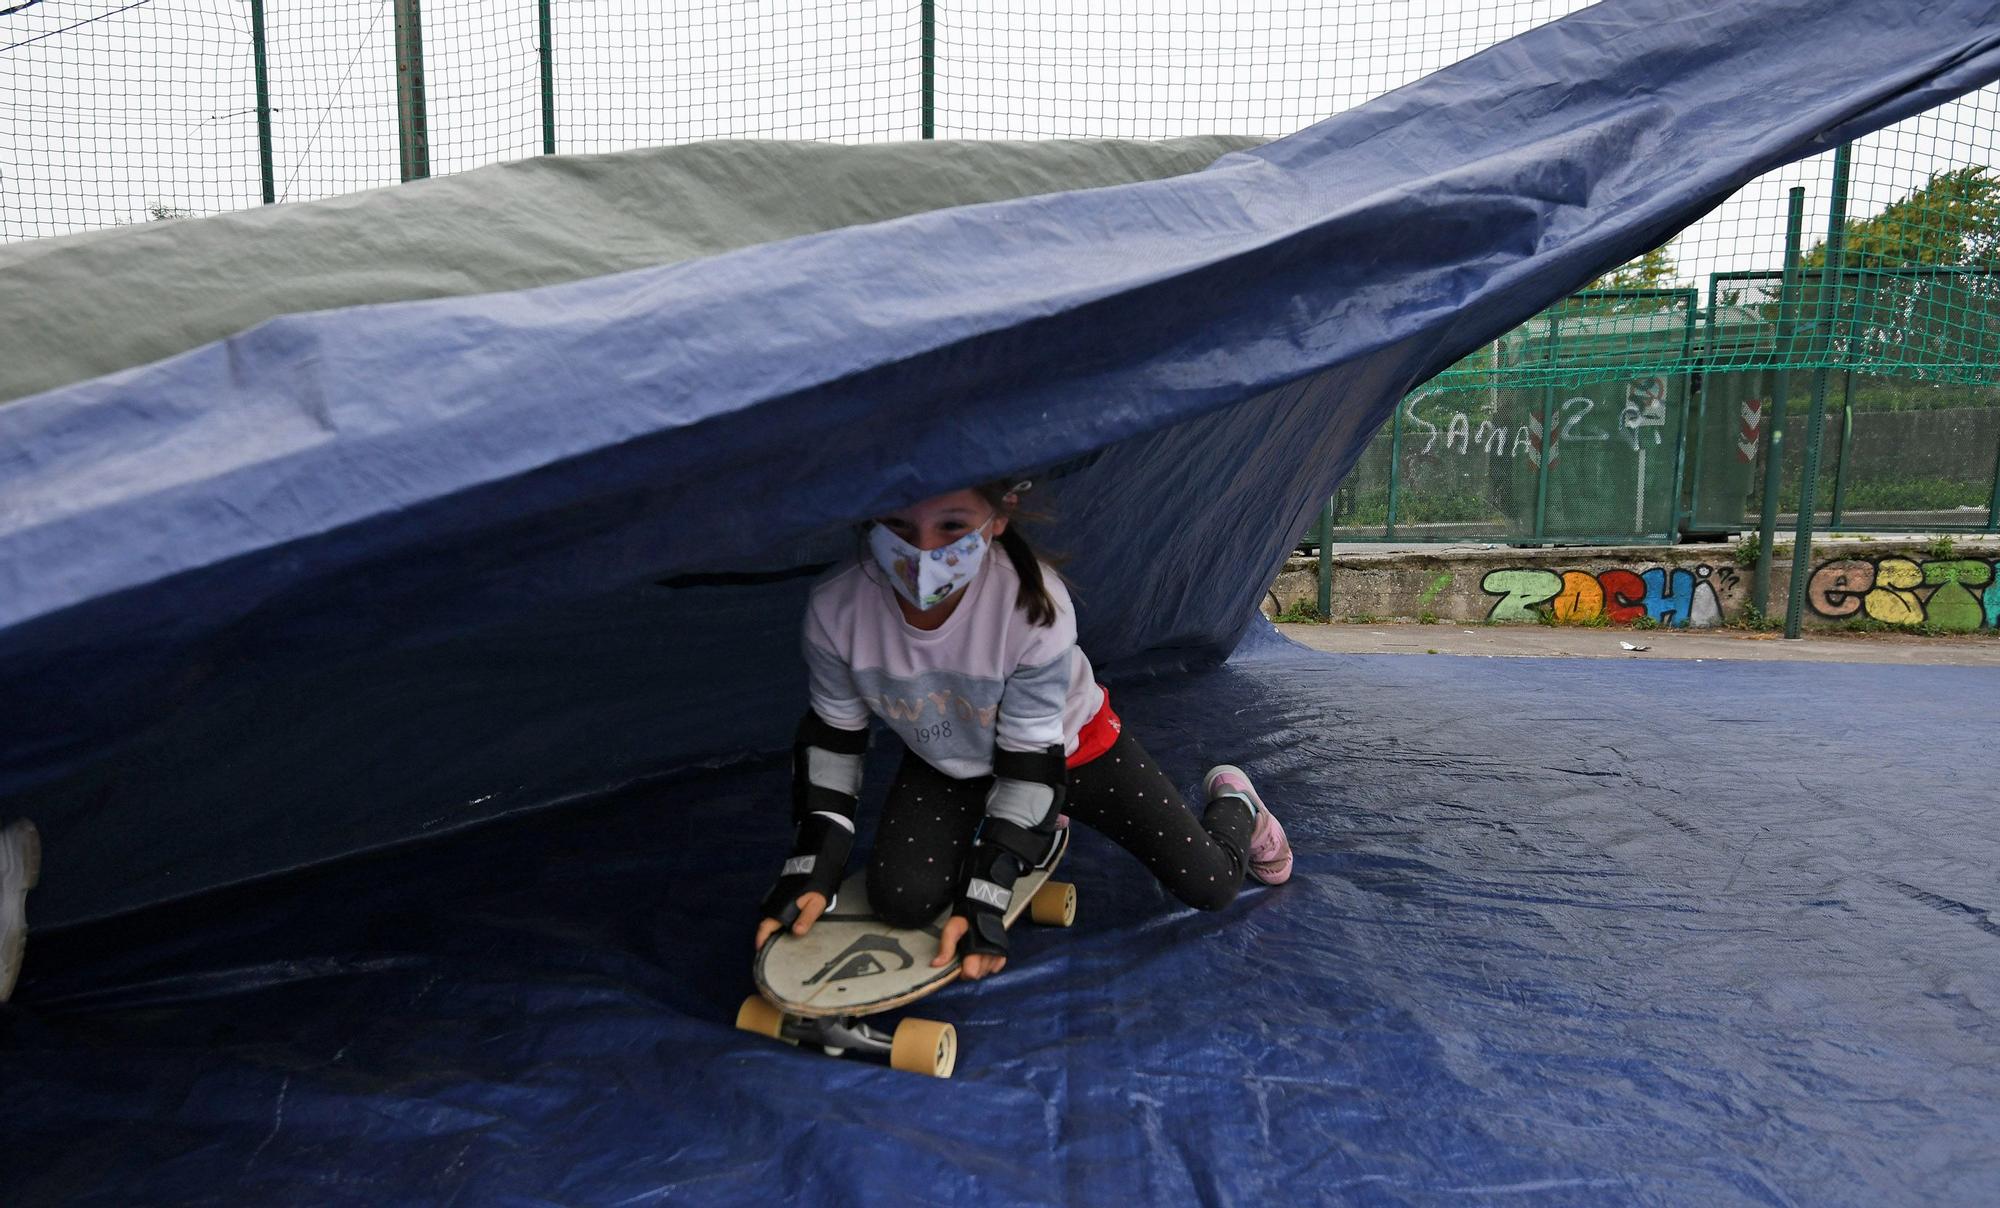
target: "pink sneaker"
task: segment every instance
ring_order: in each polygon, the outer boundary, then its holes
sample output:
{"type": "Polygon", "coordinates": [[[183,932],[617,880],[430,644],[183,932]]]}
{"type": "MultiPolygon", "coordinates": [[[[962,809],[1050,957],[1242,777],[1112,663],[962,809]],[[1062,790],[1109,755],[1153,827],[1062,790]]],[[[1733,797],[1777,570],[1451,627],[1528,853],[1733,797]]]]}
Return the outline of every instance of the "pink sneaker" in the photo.
{"type": "Polygon", "coordinates": [[[1204,780],[1205,797],[1211,802],[1222,796],[1238,796],[1250,802],[1256,811],[1247,856],[1250,875],[1265,884],[1276,885],[1290,879],[1293,863],[1293,853],[1283,827],[1263,803],[1245,773],[1234,765],[1218,765],[1208,772],[1204,780]]]}

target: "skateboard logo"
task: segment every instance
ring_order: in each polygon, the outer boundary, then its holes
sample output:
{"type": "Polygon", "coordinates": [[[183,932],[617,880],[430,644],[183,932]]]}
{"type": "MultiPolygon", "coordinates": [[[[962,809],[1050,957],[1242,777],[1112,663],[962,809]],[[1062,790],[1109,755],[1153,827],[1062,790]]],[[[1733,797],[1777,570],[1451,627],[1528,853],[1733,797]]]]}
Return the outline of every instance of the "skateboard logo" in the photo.
{"type": "Polygon", "coordinates": [[[900,943],[888,937],[864,935],[853,942],[803,983],[809,986],[821,983],[846,980],[909,968],[915,962],[900,943]],[[890,958],[901,962],[892,966],[886,963],[890,958]]]}

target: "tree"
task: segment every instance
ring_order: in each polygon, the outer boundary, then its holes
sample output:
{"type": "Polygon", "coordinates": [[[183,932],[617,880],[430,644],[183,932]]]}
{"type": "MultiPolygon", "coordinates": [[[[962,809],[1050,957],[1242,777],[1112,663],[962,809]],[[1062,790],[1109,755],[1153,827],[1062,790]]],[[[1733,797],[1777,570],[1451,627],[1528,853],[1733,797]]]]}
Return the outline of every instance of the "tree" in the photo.
{"type": "Polygon", "coordinates": [[[1662,245],[1631,261],[1610,273],[1598,277],[1585,286],[1582,292],[1599,291],[1628,291],[1672,288],[1677,282],[1677,266],[1667,247],[1662,245]]]}
{"type": "MultiPolygon", "coordinates": [[[[1935,267],[2000,271],[2000,179],[1985,165],[1968,165],[1934,174],[1927,182],[1873,216],[1846,224],[1841,268],[1866,271],[1935,267]]],[[[1824,268],[1828,248],[1823,240],[1804,256],[1801,263],[1809,271],[1824,268]]]]}
{"type": "MultiPolygon", "coordinates": [[[[1890,368],[1926,380],[1990,381],[2000,370],[2000,177],[1985,165],[1967,165],[1934,173],[1926,182],[1871,217],[1851,222],[1845,228],[1830,337],[1832,358],[1857,370],[1880,372],[1890,368]]],[[[1829,248],[1823,240],[1803,255],[1799,315],[1809,323],[1819,312],[1829,248]]]]}
{"type": "Polygon", "coordinates": [[[1677,264],[1666,246],[1662,245],[1606,274],[1592,280],[1578,293],[1597,296],[1573,297],[1561,306],[1561,314],[1615,315],[1648,314],[1671,309],[1682,304],[1681,298],[1649,294],[1641,292],[1674,289],[1679,285],[1677,264]]]}

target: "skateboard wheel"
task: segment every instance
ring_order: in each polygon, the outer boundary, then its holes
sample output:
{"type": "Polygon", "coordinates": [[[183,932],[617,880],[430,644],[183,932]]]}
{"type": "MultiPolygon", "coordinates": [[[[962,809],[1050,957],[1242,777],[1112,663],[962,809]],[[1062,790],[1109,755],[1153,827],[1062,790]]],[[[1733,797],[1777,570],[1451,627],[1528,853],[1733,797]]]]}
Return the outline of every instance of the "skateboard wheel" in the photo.
{"type": "Polygon", "coordinates": [[[776,1007],[760,995],[754,994],[745,999],[739,1008],[736,1019],[736,1028],[777,1039],[786,1039],[782,1033],[784,1016],[776,1007]]]}
{"type": "Polygon", "coordinates": [[[890,1064],[896,1070],[949,1079],[955,1067],[956,1053],[955,1027],[948,1023],[906,1018],[898,1023],[893,1036],[890,1064]]]}
{"type": "Polygon", "coordinates": [[[1077,897],[1075,887],[1072,883],[1049,881],[1038,889],[1031,901],[1030,910],[1032,919],[1038,924],[1065,927],[1071,926],[1075,918],[1077,897]]]}

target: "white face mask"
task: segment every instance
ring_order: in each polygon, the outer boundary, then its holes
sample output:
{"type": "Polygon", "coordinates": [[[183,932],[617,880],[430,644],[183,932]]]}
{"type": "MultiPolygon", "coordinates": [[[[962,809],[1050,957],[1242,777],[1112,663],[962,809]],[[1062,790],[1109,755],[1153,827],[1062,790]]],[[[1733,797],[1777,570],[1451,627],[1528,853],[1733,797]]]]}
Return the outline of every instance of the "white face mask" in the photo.
{"type": "Polygon", "coordinates": [[[991,518],[986,524],[949,545],[926,551],[900,538],[880,523],[874,524],[869,536],[870,549],[877,562],[887,574],[892,588],[921,612],[934,607],[971,581],[976,574],[989,547],[984,529],[992,523],[991,518]]]}

